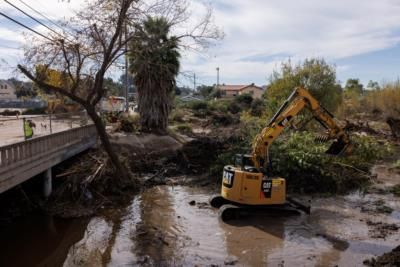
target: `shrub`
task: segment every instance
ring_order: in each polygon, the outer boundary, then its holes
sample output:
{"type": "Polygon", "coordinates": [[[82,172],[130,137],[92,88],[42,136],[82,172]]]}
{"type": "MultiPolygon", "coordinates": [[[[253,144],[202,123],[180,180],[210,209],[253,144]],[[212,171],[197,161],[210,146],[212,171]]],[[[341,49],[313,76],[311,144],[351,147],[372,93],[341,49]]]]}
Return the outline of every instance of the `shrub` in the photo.
{"type": "Polygon", "coordinates": [[[370,114],[375,117],[400,117],[400,110],[399,106],[400,100],[400,84],[396,83],[389,83],[385,85],[384,84],[383,89],[375,90],[364,90],[363,96],[353,92],[345,92],[344,96],[343,101],[339,109],[339,115],[345,118],[350,115],[353,117],[358,117],[362,114],[370,114]]]}
{"type": "Polygon", "coordinates": [[[208,102],[204,101],[194,101],[190,103],[189,106],[193,111],[193,115],[197,117],[203,118],[210,114],[210,112],[208,102]]]}
{"type": "Polygon", "coordinates": [[[368,183],[370,179],[369,170],[373,162],[387,155],[391,150],[389,145],[385,144],[379,144],[375,139],[368,137],[354,137],[353,141],[355,145],[354,151],[352,155],[345,157],[337,157],[325,154],[329,144],[316,144],[314,140],[314,135],[306,132],[302,133],[293,133],[284,139],[277,140],[271,147],[271,151],[274,173],[287,178],[289,191],[306,192],[318,192],[343,193],[353,189],[359,188],[368,183]]]}
{"type": "Polygon", "coordinates": [[[265,105],[263,100],[261,99],[256,99],[252,102],[251,107],[250,114],[253,116],[261,116],[265,110],[265,105]]]}
{"type": "Polygon", "coordinates": [[[185,121],[183,119],[185,115],[184,111],[180,109],[176,109],[172,110],[172,111],[170,115],[170,120],[176,122],[181,122],[185,121]]]}
{"type": "Polygon", "coordinates": [[[228,111],[230,106],[232,102],[232,100],[226,99],[218,99],[220,100],[212,101],[208,102],[209,108],[212,111],[222,112],[224,113],[228,111]]]}
{"type": "Polygon", "coordinates": [[[140,128],[140,116],[139,114],[135,114],[133,115],[125,116],[121,116],[120,121],[120,129],[125,132],[134,133],[138,132],[140,128]]]}
{"type": "Polygon", "coordinates": [[[223,91],[218,89],[214,89],[209,96],[209,98],[220,98],[226,93],[224,92],[223,91]]]}
{"type": "Polygon", "coordinates": [[[9,110],[7,109],[2,112],[0,112],[0,115],[5,116],[14,116],[19,115],[21,114],[19,110],[9,110]]]}
{"type": "Polygon", "coordinates": [[[177,125],[175,129],[176,129],[176,131],[182,134],[189,135],[193,133],[192,127],[188,124],[181,124],[177,125]]]}
{"type": "Polygon", "coordinates": [[[21,113],[24,115],[39,115],[46,114],[46,112],[47,108],[43,107],[45,108],[39,108],[29,109],[21,113]]]}
{"type": "Polygon", "coordinates": [[[242,111],[242,108],[235,102],[231,102],[231,103],[228,107],[229,112],[233,113],[231,114],[236,114],[242,111]]]}
{"type": "Polygon", "coordinates": [[[236,123],[238,122],[233,116],[228,113],[213,113],[212,116],[212,123],[217,126],[227,126],[236,122],[236,123]]]}
{"type": "Polygon", "coordinates": [[[207,110],[208,108],[208,103],[206,101],[202,101],[200,100],[198,101],[194,101],[189,104],[191,109],[195,111],[203,110],[207,110]]]}
{"type": "Polygon", "coordinates": [[[391,188],[391,191],[395,196],[400,197],[400,184],[398,184],[394,186],[391,188]]]}
{"type": "Polygon", "coordinates": [[[253,97],[249,94],[243,94],[236,96],[234,99],[236,103],[242,106],[242,107],[249,108],[253,101],[253,97]]]}

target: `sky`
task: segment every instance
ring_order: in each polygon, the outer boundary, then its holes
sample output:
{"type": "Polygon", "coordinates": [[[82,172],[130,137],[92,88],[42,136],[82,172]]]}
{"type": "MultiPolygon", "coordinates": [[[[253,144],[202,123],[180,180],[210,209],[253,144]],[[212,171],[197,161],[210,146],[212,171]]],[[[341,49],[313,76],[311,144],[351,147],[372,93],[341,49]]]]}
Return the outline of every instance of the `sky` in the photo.
{"type": "MultiPolygon", "coordinates": [[[[197,85],[211,85],[216,83],[217,77],[216,67],[220,68],[220,83],[231,84],[247,84],[254,83],[260,85],[267,84],[272,71],[279,69],[281,62],[289,60],[295,64],[307,58],[316,57],[322,58],[336,67],[338,81],[344,82],[349,78],[359,78],[365,85],[370,80],[381,82],[388,82],[398,79],[400,67],[400,0],[367,1],[363,0],[301,0],[215,0],[210,2],[214,12],[214,22],[225,32],[225,38],[211,46],[208,50],[201,52],[183,51],[181,69],[184,74],[178,78],[178,85],[194,86],[192,76],[195,72],[197,85]]],[[[17,48],[24,44],[24,39],[22,34],[25,30],[0,17],[0,78],[7,78],[17,75],[13,70],[17,62],[23,58],[23,51],[17,48]]],[[[80,0],[59,1],[49,0],[24,1],[54,20],[68,18],[74,9],[78,9],[84,1],[80,0]]],[[[43,28],[30,21],[1,1],[0,11],[44,32],[43,28]]],[[[200,0],[192,0],[194,17],[201,11],[200,0]]],[[[31,14],[35,14],[25,7],[20,0],[8,0],[31,14]]]]}

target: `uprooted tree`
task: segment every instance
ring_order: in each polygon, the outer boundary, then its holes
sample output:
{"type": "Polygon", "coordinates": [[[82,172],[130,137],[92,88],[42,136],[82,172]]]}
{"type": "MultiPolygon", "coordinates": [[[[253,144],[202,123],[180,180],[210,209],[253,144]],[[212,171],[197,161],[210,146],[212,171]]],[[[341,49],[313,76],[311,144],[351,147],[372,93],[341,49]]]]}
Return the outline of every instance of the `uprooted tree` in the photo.
{"type": "MultiPolygon", "coordinates": [[[[47,39],[40,39],[33,37],[30,41],[31,46],[26,53],[25,63],[18,66],[22,73],[44,90],[55,92],[68,97],[82,106],[87,112],[93,121],[103,145],[120,179],[129,179],[128,171],[121,163],[117,154],[113,149],[102,120],[95,107],[106,94],[105,77],[114,71],[119,59],[125,55],[127,43],[135,38],[134,29],[139,25],[149,16],[166,16],[173,25],[181,25],[184,29],[187,27],[190,16],[187,2],[183,0],[156,0],[152,1],[136,0],[93,0],[87,2],[86,6],[72,18],[68,30],[68,35],[56,34],[49,34],[47,39]],[[60,72],[62,81],[59,85],[49,83],[46,75],[50,69],[60,72]],[[39,64],[42,68],[36,68],[39,64]]],[[[200,24],[207,28],[211,25],[210,16],[205,16],[200,24]]],[[[203,41],[208,37],[202,38],[197,39],[203,41]]]]}

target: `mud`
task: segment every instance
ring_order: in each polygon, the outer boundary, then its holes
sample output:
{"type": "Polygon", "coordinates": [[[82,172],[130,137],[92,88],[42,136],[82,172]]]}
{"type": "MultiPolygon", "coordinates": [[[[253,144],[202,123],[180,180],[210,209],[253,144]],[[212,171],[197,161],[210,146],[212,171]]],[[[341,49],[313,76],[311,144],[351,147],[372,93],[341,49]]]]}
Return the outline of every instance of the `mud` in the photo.
{"type": "Polygon", "coordinates": [[[388,224],[400,225],[400,199],[391,199],[390,195],[361,194],[357,193],[342,197],[313,199],[311,215],[287,213],[251,214],[242,220],[225,223],[218,220],[218,212],[207,204],[209,196],[215,193],[205,188],[194,188],[183,186],[155,186],[132,198],[129,204],[116,209],[105,210],[99,215],[89,220],[71,220],[55,221],[58,234],[54,234],[54,227],[47,227],[49,219],[40,219],[43,225],[39,228],[34,220],[25,220],[29,223],[12,225],[1,230],[2,244],[8,243],[7,254],[0,253],[0,266],[24,266],[21,261],[41,264],[45,263],[49,266],[222,266],[228,265],[243,266],[361,266],[363,261],[390,251],[400,243],[400,235],[396,230],[387,235],[385,239],[371,236],[368,220],[388,224]],[[372,214],[360,211],[364,203],[375,202],[379,197],[394,208],[392,215],[372,214]],[[19,254],[24,253],[23,259],[6,256],[19,254]],[[10,233],[11,238],[4,240],[3,233],[10,233]],[[34,248],[34,253],[25,252],[24,248],[34,248]],[[57,244],[63,244],[59,250],[57,244]]]}

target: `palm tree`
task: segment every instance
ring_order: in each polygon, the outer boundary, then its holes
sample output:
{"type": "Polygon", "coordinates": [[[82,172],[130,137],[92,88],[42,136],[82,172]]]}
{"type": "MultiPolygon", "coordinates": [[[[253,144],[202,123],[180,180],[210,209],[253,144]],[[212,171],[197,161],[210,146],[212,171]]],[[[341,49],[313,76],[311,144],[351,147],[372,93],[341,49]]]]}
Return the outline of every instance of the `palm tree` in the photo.
{"type": "Polygon", "coordinates": [[[161,17],[155,18],[149,17],[144,21],[143,25],[136,28],[136,36],[130,44],[129,54],[130,62],[130,71],[134,76],[134,82],[138,91],[138,107],[140,115],[140,122],[143,131],[165,134],[167,129],[168,117],[170,110],[173,94],[176,84],[176,78],[178,74],[180,65],[179,59],[181,54],[178,51],[179,40],[174,36],[169,36],[171,26],[165,18],[161,17]]]}

